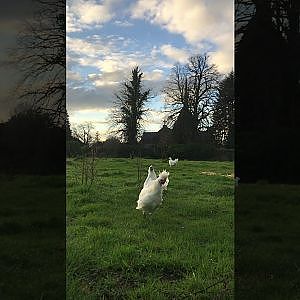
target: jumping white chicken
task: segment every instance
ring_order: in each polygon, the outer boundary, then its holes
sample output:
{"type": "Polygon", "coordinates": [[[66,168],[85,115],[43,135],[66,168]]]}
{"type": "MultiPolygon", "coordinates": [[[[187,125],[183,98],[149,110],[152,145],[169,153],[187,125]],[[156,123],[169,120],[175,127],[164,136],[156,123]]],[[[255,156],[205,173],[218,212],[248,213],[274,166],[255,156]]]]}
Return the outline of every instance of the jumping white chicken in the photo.
{"type": "Polygon", "coordinates": [[[169,165],[170,167],[175,166],[178,162],[178,158],[174,160],[173,161],[171,157],[169,157],[169,165]]]}
{"type": "Polygon", "coordinates": [[[168,178],[169,174],[166,170],[162,171],[156,179],[151,179],[147,181],[148,177],[149,177],[150,173],[154,172],[155,173],[153,169],[154,168],[150,169],[151,165],[148,170],[148,176],[144,184],[144,186],[139,195],[139,199],[138,200],[136,209],[143,212],[144,218],[148,214],[150,215],[161,205],[163,200],[162,198],[163,190],[167,189],[167,186],[169,182],[168,178]]]}

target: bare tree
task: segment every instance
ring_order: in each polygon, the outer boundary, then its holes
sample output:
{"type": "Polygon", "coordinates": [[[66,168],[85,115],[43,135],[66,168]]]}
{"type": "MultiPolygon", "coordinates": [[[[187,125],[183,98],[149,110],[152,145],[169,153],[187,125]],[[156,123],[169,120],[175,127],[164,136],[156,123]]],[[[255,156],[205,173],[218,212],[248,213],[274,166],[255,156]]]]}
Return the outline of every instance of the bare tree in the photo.
{"type": "Polygon", "coordinates": [[[96,131],[94,141],[95,143],[99,143],[100,141],[100,136],[99,131],[96,131]]]}
{"type": "Polygon", "coordinates": [[[90,189],[94,181],[96,174],[96,168],[95,170],[96,162],[97,148],[93,143],[99,139],[99,134],[97,131],[94,139],[92,132],[94,128],[93,124],[90,122],[85,122],[72,127],[72,135],[84,144],[84,147],[81,148],[82,153],[80,170],[81,178],[81,184],[83,184],[90,189]]]}
{"type": "Polygon", "coordinates": [[[166,111],[171,112],[168,119],[172,121],[178,116],[179,112],[183,106],[188,106],[190,96],[189,94],[190,90],[188,86],[188,76],[189,78],[188,70],[186,65],[176,64],[172,69],[166,86],[163,91],[165,93],[166,111]]]}
{"type": "Polygon", "coordinates": [[[17,93],[18,97],[30,104],[33,109],[47,112],[56,123],[61,124],[65,124],[66,119],[65,96],[65,71],[66,67],[65,38],[65,0],[33,0],[38,8],[34,13],[32,18],[28,19],[23,25],[22,30],[18,33],[17,48],[11,50],[12,63],[18,68],[22,76],[14,93],[17,93]]]}
{"type": "Polygon", "coordinates": [[[217,98],[217,92],[220,76],[215,65],[210,63],[209,62],[209,57],[210,56],[206,55],[191,57],[188,66],[189,71],[190,75],[191,94],[189,108],[194,118],[195,126],[200,129],[207,128],[210,123],[210,118],[213,106],[217,98]]]}
{"type": "Polygon", "coordinates": [[[84,122],[73,127],[72,130],[72,135],[79,140],[86,146],[90,146],[93,141],[93,138],[92,131],[94,128],[93,124],[90,122],[84,122]]]}
{"type": "Polygon", "coordinates": [[[190,57],[188,63],[185,65],[178,64],[174,66],[164,91],[166,97],[165,99],[170,113],[168,119],[170,123],[174,122],[183,108],[191,112],[194,131],[200,130],[209,127],[213,105],[217,97],[217,90],[220,76],[215,65],[210,63],[208,54],[190,57]]]}
{"type": "Polygon", "coordinates": [[[113,131],[119,134],[123,139],[127,143],[133,145],[137,144],[137,140],[141,133],[142,126],[141,123],[146,112],[148,111],[145,106],[150,97],[150,89],[144,90],[142,84],[143,73],[141,71],[138,66],[133,68],[131,72],[131,78],[121,84],[120,91],[115,94],[116,98],[111,116],[113,131]]]}

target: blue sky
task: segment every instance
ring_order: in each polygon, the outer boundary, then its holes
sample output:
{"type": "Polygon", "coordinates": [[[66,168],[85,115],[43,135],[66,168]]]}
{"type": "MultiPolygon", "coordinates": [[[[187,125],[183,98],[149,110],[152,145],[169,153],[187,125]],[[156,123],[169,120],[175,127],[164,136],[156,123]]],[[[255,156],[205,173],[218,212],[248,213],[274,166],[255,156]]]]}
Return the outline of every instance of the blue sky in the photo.
{"type": "Polygon", "coordinates": [[[164,97],[162,89],[173,65],[177,62],[185,63],[190,55],[200,54],[207,51],[221,73],[226,73],[232,70],[233,66],[233,0],[227,0],[86,0],[67,0],[67,106],[70,117],[71,126],[86,121],[92,122],[100,134],[101,139],[105,139],[109,134],[109,114],[114,98],[114,94],[122,81],[128,77],[133,66],[139,65],[144,73],[144,85],[151,88],[156,97],[149,102],[150,112],[144,124],[145,130],[156,131],[161,127],[164,116],[164,97]]]}

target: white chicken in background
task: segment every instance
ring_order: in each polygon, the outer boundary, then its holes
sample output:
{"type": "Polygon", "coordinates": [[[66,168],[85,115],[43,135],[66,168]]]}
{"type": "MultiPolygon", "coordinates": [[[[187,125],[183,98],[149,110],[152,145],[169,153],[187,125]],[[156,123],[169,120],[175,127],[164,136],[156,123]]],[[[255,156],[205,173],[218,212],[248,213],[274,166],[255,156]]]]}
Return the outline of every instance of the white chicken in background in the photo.
{"type": "Polygon", "coordinates": [[[144,187],[157,178],[156,174],[152,165],[150,165],[148,169],[148,175],[144,183],[143,187],[144,187]]]}
{"type": "MultiPolygon", "coordinates": [[[[145,181],[144,186],[139,195],[139,198],[137,202],[137,206],[136,208],[137,210],[141,210],[143,213],[144,217],[148,214],[150,215],[161,205],[163,200],[162,198],[163,190],[166,190],[169,182],[168,175],[169,177],[169,173],[165,170],[161,172],[157,178],[153,180],[149,180],[145,186],[145,181]]],[[[146,180],[148,179],[149,175],[150,165],[148,172],[148,176],[146,180]]]]}
{"type": "Polygon", "coordinates": [[[169,165],[170,167],[175,166],[178,162],[178,158],[174,160],[173,161],[171,157],[169,157],[169,165]]]}

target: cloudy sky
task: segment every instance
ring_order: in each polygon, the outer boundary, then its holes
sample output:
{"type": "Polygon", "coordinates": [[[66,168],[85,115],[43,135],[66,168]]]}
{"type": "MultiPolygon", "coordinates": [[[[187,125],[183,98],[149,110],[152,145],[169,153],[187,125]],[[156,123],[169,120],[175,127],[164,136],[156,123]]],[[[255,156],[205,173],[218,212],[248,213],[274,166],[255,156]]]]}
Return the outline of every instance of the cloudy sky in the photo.
{"type": "Polygon", "coordinates": [[[144,125],[146,131],[157,131],[162,125],[164,105],[161,90],[172,66],[177,62],[185,63],[190,55],[208,52],[212,60],[218,67],[220,72],[226,73],[232,70],[233,66],[233,0],[87,0],[67,0],[67,104],[71,125],[87,121],[91,121],[99,132],[102,140],[109,134],[109,122],[108,115],[114,99],[114,92],[118,90],[119,84],[128,77],[133,66],[139,65],[144,73],[144,83],[145,87],[151,87],[156,96],[149,104],[151,112],[144,125]]]}

